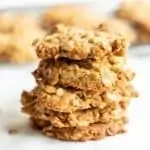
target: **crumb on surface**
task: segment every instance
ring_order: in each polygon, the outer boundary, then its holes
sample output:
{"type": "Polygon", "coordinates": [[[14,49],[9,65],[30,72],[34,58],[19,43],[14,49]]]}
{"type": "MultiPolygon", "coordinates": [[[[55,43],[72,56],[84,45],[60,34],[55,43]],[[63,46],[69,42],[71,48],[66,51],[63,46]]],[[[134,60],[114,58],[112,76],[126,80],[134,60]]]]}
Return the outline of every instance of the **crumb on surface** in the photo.
{"type": "Polygon", "coordinates": [[[12,134],[16,134],[20,131],[19,130],[14,128],[10,128],[8,131],[9,134],[14,135],[12,134]]]}

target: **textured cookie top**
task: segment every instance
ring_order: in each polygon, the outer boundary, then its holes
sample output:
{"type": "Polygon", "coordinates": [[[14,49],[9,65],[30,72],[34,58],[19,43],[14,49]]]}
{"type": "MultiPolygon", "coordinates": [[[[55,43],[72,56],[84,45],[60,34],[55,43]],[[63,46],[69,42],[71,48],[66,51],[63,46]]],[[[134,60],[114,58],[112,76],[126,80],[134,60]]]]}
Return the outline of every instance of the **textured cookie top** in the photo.
{"type": "Polygon", "coordinates": [[[66,57],[72,59],[78,60],[90,58],[95,59],[99,59],[110,53],[113,55],[120,56],[124,56],[125,54],[126,49],[127,45],[126,39],[120,34],[114,33],[110,33],[106,31],[94,30],[87,30],[75,27],[69,27],[62,25],[57,25],[55,29],[50,33],[46,35],[43,39],[39,40],[35,43],[37,56],[43,59],[48,58],[53,58],[66,57]]]}

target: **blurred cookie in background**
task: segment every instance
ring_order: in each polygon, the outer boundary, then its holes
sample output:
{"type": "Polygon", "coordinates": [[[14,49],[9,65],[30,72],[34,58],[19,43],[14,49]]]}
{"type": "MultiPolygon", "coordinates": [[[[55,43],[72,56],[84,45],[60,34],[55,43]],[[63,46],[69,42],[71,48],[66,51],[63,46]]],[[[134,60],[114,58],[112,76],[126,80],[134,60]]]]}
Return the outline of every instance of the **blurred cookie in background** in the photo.
{"type": "Polygon", "coordinates": [[[0,32],[5,33],[7,33],[12,32],[12,28],[15,22],[14,15],[13,13],[5,12],[1,13],[0,14],[0,32]]]}
{"type": "Polygon", "coordinates": [[[145,44],[150,43],[150,32],[148,32],[142,28],[138,28],[137,33],[138,31],[137,36],[138,34],[137,39],[137,44],[139,42],[143,44],[145,44]]]}
{"type": "Polygon", "coordinates": [[[150,41],[150,20],[149,22],[150,14],[150,2],[146,1],[139,0],[135,0],[131,1],[127,0],[122,3],[121,4],[119,8],[116,12],[116,16],[120,18],[125,19],[135,28],[137,36],[137,39],[136,44],[142,44],[149,43],[150,41]]]}
{"type": "Polygon", "coordinates": [[[114,16],[113,17],[109,17],[103,16],[94,12],[93,10],[88,7],[84,6],[72,5],[59,5],[45,10],[41,17],[41,23],[43,28],[47,30],[51,30],[56,24],[64,24],[70,26],[75,26],[85,28],[93,28],[97,27],[101,30],[108,30],[114,32],[119,32],[123,34],[127,39],[130,43],[131,45],[137,42],[137,34],[135,29],[131,26],[129,22],[124,19],[119,18],[114,16]]]}
{"type": "Polygon", "coordinates": [[[100,20],[99,15],[87,7],[83,6],[71,5],[60,5],[53,7],[46,10],[45,11],[42,15],[41,17],[42,21],[42,26],[46,29],[48,30],[53,26],[60,23],[70,26],[75,26],[87,28],[92,28],[90,27],[96,26],[98,25],[100,20]]]}
{"type": "Polygon", "coordinates": [[[37,59],[36,55],[32,48],[32,44],[35,39],[44,36],[45,33],[43,29],[41,29],[36,19],[35,18],[25,14],[18,15],[11,13],[10,13],[5,12],[0,14],[0,18],[1,22],[0,27],[0,44],[2,45],[0,48],[0,61],[8,62],[23,63],[33,61],[37,59]],[[6,19],[5,17],[6,15],[6,19]]]}
{"type": "Polygon", "coordinates": [[[118,32],[122,34],[123,34],[123,36],[127,39],[130,44],[136,43],[135,42],[137,37],[136,36],[136,32],[134,28],[126,21],[125,20],[111,17],[112,18],[108,17],[110,18],[105,18],[98,27],[99,30],[104,30],[105,32],[105,30],[113,33],[114,32],[118,32]]]}

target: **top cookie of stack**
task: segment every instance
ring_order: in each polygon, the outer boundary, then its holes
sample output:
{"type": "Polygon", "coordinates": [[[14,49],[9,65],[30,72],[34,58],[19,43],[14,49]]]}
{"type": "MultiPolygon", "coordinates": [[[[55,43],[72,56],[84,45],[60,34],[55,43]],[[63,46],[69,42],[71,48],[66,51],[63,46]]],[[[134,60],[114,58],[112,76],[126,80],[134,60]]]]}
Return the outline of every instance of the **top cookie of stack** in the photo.
{"type": "Polygon", "coordinates": [[[58,58],[63,57],[75,60],[88,59],[100,59],[105,56],[110,54],[116,56],[123,56],[125,55],[126,47],[127,44],[125,39],[121,35],[116,33],[112,34],[106,33],[108,32],[100,31],[99,29],[92,31],[94,30],[85,30],[80,28],[72,27],[73,28],[62,26],[64,25],[59,25],[54,29],[52,30],[50,35],[45,36],[45,38],[41,40],[39,40],[36,44],[36,50],[37,54],[41,59],[50,58],[58,58]]]}

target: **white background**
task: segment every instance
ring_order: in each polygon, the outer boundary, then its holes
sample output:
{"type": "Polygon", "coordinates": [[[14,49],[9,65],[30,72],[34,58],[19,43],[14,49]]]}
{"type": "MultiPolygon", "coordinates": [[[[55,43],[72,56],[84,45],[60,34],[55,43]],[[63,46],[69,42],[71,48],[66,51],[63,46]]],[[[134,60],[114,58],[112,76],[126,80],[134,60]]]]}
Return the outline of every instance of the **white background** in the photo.
{"type": "MultiPolygon", "coordinates": [[[[32,6],[50,5],[51,5],[63,3],[70,2],[68,3],[73,3],[88,2],[95,2],[93,1],[97,2],[96,1],[100,3],[107,3],[108,6],[110,1],[111,3],[111,0],[101,1],[103,0],[1,0],[1,2],[0,7],[7,8],[19,6],[19,7],[23,6],[24,7],[33,5],[32,6]]],[[[118,0],[114,0],[113,4],[115,1],[120,1],[118,0]]]]}

